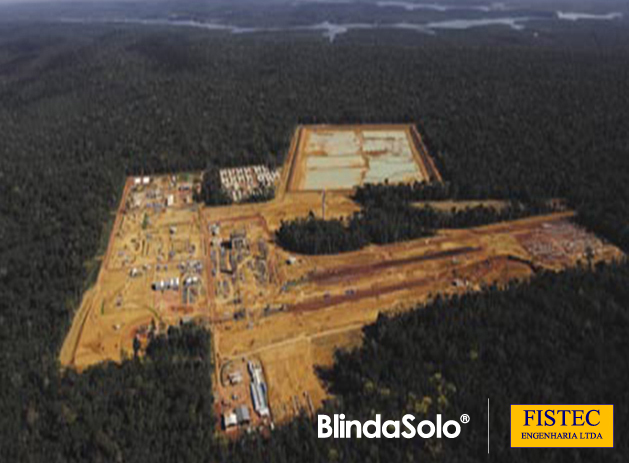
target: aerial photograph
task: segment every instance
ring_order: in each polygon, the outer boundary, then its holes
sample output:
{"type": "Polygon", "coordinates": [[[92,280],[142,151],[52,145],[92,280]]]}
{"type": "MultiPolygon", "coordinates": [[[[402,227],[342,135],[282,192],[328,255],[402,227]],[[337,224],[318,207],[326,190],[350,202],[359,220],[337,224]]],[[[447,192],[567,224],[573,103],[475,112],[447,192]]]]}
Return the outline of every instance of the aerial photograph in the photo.
{"type": "Polygon", "coordinates": [[[0,463],[52,463],[416,463],[618,463],[629,462],[629,4],[628,0],[0,0],[0,463]]]}

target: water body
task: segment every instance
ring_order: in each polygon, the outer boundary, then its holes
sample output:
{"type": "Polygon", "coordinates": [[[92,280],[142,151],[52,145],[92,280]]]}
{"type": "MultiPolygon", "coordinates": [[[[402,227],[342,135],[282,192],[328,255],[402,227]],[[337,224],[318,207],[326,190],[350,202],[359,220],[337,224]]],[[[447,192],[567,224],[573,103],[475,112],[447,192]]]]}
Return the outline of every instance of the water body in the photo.
{"type": "MultiPolygon", "coordinates": [[[[494,26],[505,26],[517,31],[525,30],[525,23],[532,21],[548,21],[549,17],[506,16],[502,17],[466,19],[455,19],[422,23],[412,23],[404,22],[383,24],[375,23],[334,23],[327,21],[310,25],[283,26],[271,27],[245,27],[210,21],[206,22],[193,20],[124,18],[116,19],[66,18],[59,18],[59,22],[76,23],[131,24],[149,26],[187,27],[204,29],[214,31],[222,31],[234,34],[244,34],[278,32],[307,31],[321,32],[331,43],[339,36],[353,30],[364,30],[387,29],[410,30],[426,34],[435,34],[437,30],[465,30],[474,28],[494,26]]],[[[574,21],[583,20],[615,20],[623,17],[622,13],[611,13],[598,15],[572,12],[556,12],[557,19],[574,21]]],[[[380,2],[386,3],[407,4],[404,2],[380,2]]],[[[448,8],[443,5],[439,8],[448,8]]]]}
{"type": "Polygon", "coordinates": [[[573,21],[586,20],[614,20],[623,18],[623,14],[619,12],[613,12],[605,14],[593,14],[573,12],[567,12],[557,11],[556,14],[558,19],[563,20],[573,21]]]}
{"type": "MultiPolygon", "coordinates": [[[[482,12],[499,11],[503,11],[507,9],[506,4],[497,2],[489,4],[469,5],[444,4],[438,3],[401,1],[389,0],[383,0],[372,3],[378,7],[387,8],[400,8],[408,11],[421,10],[426,10],[439,12],[460,11],[477,11],[482,12]]],[[[362,6],[368,6],[373,4],[352,0],[297,0],[291,5],[298,6],[306,4],[317,4],[340,5],[358,4],[362,6]]]]}
{"type": "Polygon", "coordinates": [[[319,31],[332,42],[339,36],[353,30],[397,29],[402,30],[410,30],[433,35],[437,29],[453,29],[460,30],[493,25],[504,25],[516,30],[524,29],[521,23],[532,19],[525,17],[514,18],[496,18],[456,20],[432,22],[424,24],[408,23],[404,22],[387,24],[347,23],[338,24],[325,21],[319,24],[295,26],[261,27],[243,27],[213,22],[204,22],[189,20],[148,19],[108,19],[102,20],[74,18],[61,18],[60,22],[72,23],[131,24],[147,26],[162,26],[199,28],[214,31],[223,31],[235,34],[244,34],[278,32],[307,31],[319,31]]]}
{"type": "Polygon", "coordinates": [[[525,29],[524,23],[535,19],[539,20],[543,18],[521,17],[506,17],[504,18],[486,18],[476,19],[454,20],[426,23],[425,27],[431,30],[440,29],[463,30],[480,27],[495,26],[505,26],[518,31],[525,29]]]}
{"type": "Polygon", "coordinates": [[[130,18],[113,18],[105,19],[83,18],[76,18],[64,17],[58,19],[59,22],[73,24],[123,24],[149,26],[189,27],[194,28],[200,28],[209,30],[226,31],[234,33],[240,30],[245,30],[247,29],[213,22],[203,22],[191,20],[148,19],[130,18]]]}
{"type": "Polygon", "coordinates": [[[482,12],[501,11],[506,9],[505,5],[501,3],[497,3],[489,5],[448,5],[433,3],[418,3],[402,1],[380,1],[376,3],[376,6],[384,8],[401,8],[408,11],[423,10],[427,10],[440,12],[459,11],[477,11],[482,12]]]}

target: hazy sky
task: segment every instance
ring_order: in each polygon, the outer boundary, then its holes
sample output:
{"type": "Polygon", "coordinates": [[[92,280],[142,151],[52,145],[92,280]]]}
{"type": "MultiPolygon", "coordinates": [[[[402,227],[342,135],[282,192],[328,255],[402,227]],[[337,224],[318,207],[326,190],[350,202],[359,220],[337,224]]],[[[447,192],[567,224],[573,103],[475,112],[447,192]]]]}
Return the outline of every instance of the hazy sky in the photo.
{"type": "Polygon", "coordinates": [[[164,0],[0,0],[0,3],[22,4],[25,3],[88,3],[90,2],[95,3],[128,2],[132,3],[147,2],[159,2],[164,0]]]}
{"type": "MultiPolygon", "coordinates": [[[[530,6],[543,7],[545,4],[551,7],[583,7],[590,8],[603,7],[611,5],[627,5],[627,0],[402,0],[411,3],[438,4],[446,4],[489,5],[498,3],[502,3],[522,7],[530,6]]],[[[378,0],[185,0],[184,3],[214,4],[245,3],[261,3],[265,2],[294,4],[295,3],[314,3],[318,2],[325,3],[337,3],[369,2],[374,3],[378,0]]],[[[136,3],[175,3],[174,0],[0,0],[0,4],[8,4],[63,3],[117,3],[121,2],[136,3]]]]}

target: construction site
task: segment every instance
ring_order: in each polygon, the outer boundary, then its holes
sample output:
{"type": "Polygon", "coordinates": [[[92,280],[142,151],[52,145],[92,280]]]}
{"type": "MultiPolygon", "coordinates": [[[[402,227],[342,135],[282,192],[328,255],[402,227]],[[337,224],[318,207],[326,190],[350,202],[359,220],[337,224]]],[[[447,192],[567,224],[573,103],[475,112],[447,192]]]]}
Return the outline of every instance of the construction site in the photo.
{"type": "Polygon", "coordinates": [[[383,126],[310,126],[297,129],[281,175],[274,175],[276,199],[263,203],[208,207],[192,202],[192,193],[200,183],[200,175],[128,178],[97,282],[85,294],[60,354],[61,365],[81,369],[105,360],[119,361],[126,355],[133,355],[134,345],[144,345],[149,334],[180,323],[194,322],[206,324],[211,331],[215,371],[214,384],[215,412],[220,429],[232,436],[244,430],[267,428],[302,413],[313,414],[329,396],[316,370],[333,364],[335,350],[360,346],[364,325],[374,322],[380,313],[394,313],[414,308],[439,294],[453,294],[481,290],[484,286],[528,278],[542,270],[558,271],[585,261],[592,263],[622,258],[621,251],[574,224],[571,210],[468,229],[439,230],[435,236],[334,255],[316,256],[291,254],[277,245],[274,235],[282,220],[304,217],[311,212],[323,218],[347,217],[361,208],[351,200],[352,187],[371,181],[408,182],[419,180],[442,181],[414,125],[387,125],[383,126]]]}

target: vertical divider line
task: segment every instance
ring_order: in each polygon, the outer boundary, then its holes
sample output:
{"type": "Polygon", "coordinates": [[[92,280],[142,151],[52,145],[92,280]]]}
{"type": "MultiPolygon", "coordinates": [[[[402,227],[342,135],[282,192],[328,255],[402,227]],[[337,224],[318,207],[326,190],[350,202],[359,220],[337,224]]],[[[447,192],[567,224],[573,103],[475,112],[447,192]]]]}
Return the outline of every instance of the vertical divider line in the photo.
{"type": "Polygon", "coordinates": [[[489,454],[489,399],[488,397],[487,406],[487,444],[488,456],[489,454]]]}

